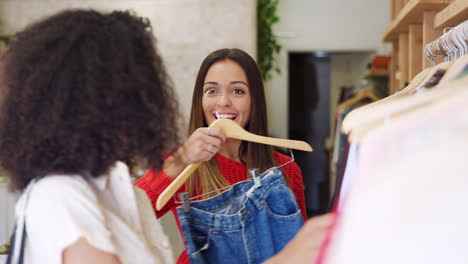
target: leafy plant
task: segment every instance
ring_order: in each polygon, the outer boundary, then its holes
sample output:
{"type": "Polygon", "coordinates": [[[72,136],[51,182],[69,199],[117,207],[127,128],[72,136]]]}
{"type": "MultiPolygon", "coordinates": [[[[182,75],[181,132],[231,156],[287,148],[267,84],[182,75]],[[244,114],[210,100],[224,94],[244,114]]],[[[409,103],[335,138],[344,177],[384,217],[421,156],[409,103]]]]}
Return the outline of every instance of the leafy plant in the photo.
{"type": "Polygon", "coordinates": [[[5,244],[5,245],[0,246],[0,254],[8,254],[10,246],[9,248],[9,245],[5,244]]]}
{"type": "Polygon", "coordinates": [[[279,73],[281,72],[276,60],[276,56],[281,50],[282,46],[278,42],[276,37],[273,33],[272,26],[280,20],[276,13],[279,0],[257,0],[257,47],[258,57],[257,59],[263,80],[267,80],[271,79],[272,75],[271,71],[274,70],[279,73]]]}
{"type": "Polygon", "coordinates": [[[4,42],[6,46],[9,46],[12,40],[12,37],[6,36],[0,36],[0,42],[4,42]]]}
{"type": "MultiPolygon", "coordinates": [[[[0,42],[2,42],[7,46],[9,46],[11,42],[13,39],[13,37],[11,36],[0,35],[0,42]]],[[[1,22],[0,25],[1,27],[1,22]]]]}

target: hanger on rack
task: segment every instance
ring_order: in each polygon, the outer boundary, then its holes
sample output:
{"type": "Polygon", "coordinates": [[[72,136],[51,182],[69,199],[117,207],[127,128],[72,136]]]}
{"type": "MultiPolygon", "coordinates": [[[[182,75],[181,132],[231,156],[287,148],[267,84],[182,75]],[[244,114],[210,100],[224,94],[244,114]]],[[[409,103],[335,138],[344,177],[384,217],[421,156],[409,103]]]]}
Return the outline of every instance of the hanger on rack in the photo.
{"type": "Polygon", "coordinates": [[[427,44],[424,49],[424,54],[431,62],[433,66],[435,63],[434,57],[439,56],[444,56],[444,61],[449,61],[454,60],[462,56],[467,53],[468,46],[466,42],[468,34],[468,20],[455,27],[451,28],[444,28],[444,34],[433,42],[427,44]]]}
{"type": "Polygon", "coordinates": [[[445,55],[445,62],[439,64],[431,68],[425,70],[415,77],[408,87],[398,93],[393,98],[398,100],[389,99],[379,101],[352,112],[347,115],[342,125],[342,131],[347,134],[351,134],[350,140],[354,142],[358,141],[370,130],[382,124],[385,118],[394,117],[399,114],[403,114],[409,111],[418,105],[419,100],[427,102],[433,100],[437,100],[437,98],[430,99],[437,93],[430,93],[424,96],[413,94],[415,90],[428,82],[432,78],[443,70],[445,73],[438,83],[429,89],[438,91],[442,88],[451,87],[448,83],[464,69],[468,61],[468,47],[467,43],[468,37],[468,20],[455,27],[436,40],[425,46],[425,56],[432,61],[435,56],[441,55],[445,55]],[[426,74],[422,81],[419,81],[419,75],[426,74]],[[425,74],[426,70],[429,73],[425,74]],[[413,99],[412,97],[419,97],[413,99]]]}
{"type": "MultiPolygon", "coordinates": [[[[354,110],[349,113],[343,121],[342,126],[342,132],[348,134],[356,128],[372,122],[378,119],[382,118],[380,110],[380,107],[385,108],[395,100],[398,100],[403,97],[413,94],[415,90],[424,85],[440,70],[445,70],[446,72],[444,76],[440,79],[439,84],[443,84],[448,80],[452,79],[453,75],[457,73],[456,67],[451,67],[453,61],[446,61],[436,65],[425,69],[413,78],[413,80],[403,89],[394,94],[383,99],[354,110]]],[[[456,53],[458,58],[468,53],[468,48],[466,43],[468,28],[468,23],[464,22],[458,27],[451,31],[450,31],[440,38],[426,45],[424,52],[427,59],[434,63],[434,58],[435,56],[447,54],[447,55],[456,53]],[[451,43],[457,43],[457,45],[447,45],[447,41],[451,43]]]]}
{"type": "MultiPolygon", "coordinates": [[[[397,101],[393,101],[386,104],[382,104],[379,108],[373,110],[371,115],[374,117],[366,122],[353,128],[350,132],[350,141],[356,143],[361,141],[369,132],[379,126],[383,125],[386,121],[394,119],[426,106],[436,103],[439,101],[443,101],[445,96],[455,95],[460,92],[466,91],[466,87],[468,84],[468,78],[461,78],[463,79],[450,82],[440,83],[421,94],[416,95],[414,94],[404,97],[397,101]]],[[[463,72],[468,63],[468,53],[452,63],[450,68],[446,71],[453,77],[463,72]]]]}
{"type": "Polygon", "coordinates": [[[342,133],[348,134],[356,128],[382,118],[384,114],[381,109],[387,109],[388,105],[398,104],[394,102],[406,96],[413,96],[414,91],[429,81],[434,75],[434,74],[440,70],[447,70],[451,66],[453,62],[444,62],[435,66],[425,69],[413,78],[413,79],[405,88],[394,94],[388,97],[356,109],[349,113],[343,121],[342,128],[342,133]]]}
{"type": "Polygon", "coordinates": [[[431,70],[433,68],[427,68],[415,76],[412,81],[408,85],[408,86],[401,90],[378,101],[373,102],[353,110],[349,113],[343,121],[342,126],[342,133],[348,134],[352,128],[353,128],[357,125],[353,124],[358,120],[362,120],[366,116],[368,112],[373,110],[377,106],[402,97],[405,96],[413,91],[423,83],[423,81],[431,70]]]}
{"type": "MultiPolygon", "coordinates": [[[[209,127],[216,127],[221,129],[227,138],[231,138],[268,145],[311,152],[313,151],[312,147],[307,143],[303,141],[280,139],[253,134],[245,130],[235,122],[229,119],[217,119],[209,127]]],[[[170,200],[177,191],[195,171],[202,162],[198,162],[188,165],[160,195],[156,202],[156,209],[159,210],[163,208],[166,203],[170,200]]]]}
{"type": "Polygon", "coordinates": [[[368,89],[362,89],[358,91],[356,95],[351,98],[348,99],[338,105],[337,108],[339,110],[343,110],[348,108],[360,102],[365,99],[369,99],[374,102],[379,100],[381,99],[368,89]]]}
{"type": "Polygon", "coordinates": [[[440,81],[438,85],[443,85],[460,73],[460,72],[464,67],[466,62],[461,58],[467,56],[463,54],[468,54],[468,43],[467,45],[468,37],[468,20],[460,25],[453,29],[452,33],[449,37],[448,41],[450,46],[451,52],[448,53],[454,54],[453,57],[455,58],[459,58],[461,59],[456,59],[451,67],[447,69],[447,71],[440,81]]]}

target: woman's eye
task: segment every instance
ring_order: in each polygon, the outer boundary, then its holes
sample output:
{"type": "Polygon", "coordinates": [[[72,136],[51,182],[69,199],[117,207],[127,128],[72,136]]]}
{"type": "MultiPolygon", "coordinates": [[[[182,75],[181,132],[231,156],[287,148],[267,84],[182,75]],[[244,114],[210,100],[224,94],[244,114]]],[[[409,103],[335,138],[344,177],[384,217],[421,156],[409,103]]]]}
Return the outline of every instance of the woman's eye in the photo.
{"type": "Polygon", "coordinates": [[[216,93],[218,91],[216,89],[212,88],[208,89],[205,91],[205,94],[210,95],[212,95],[216,93]]]}
{"type": "Polygon", "coordinates": [[[234,94],[239,95],[246,93],[243,91],[245,90],[239,89],[234,89],[233,92],[234,94]]]}

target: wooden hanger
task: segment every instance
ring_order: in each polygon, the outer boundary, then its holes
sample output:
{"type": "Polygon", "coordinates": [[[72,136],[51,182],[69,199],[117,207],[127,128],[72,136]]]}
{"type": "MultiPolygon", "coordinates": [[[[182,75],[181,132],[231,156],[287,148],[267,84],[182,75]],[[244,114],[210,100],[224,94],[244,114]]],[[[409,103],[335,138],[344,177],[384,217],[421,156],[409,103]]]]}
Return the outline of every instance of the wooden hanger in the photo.
{"type": "MultiPolygon", "coordinates": [[[[274,138],[256,135],[245,130],[235,122],[229,119],[217,119],[209,127],[216,127],[221,129],[227,138],[232,138],[252,142],[287,148],[300,150],[309,152],[313,151],[312,147],[307,143],[303,141],[291,140],[274,138]]],[[[160,195],[156,202],[156,209],[161,210],[164,206],[173,196],[177,191],[195,171],[202,162],[199,162],[188,165],[160,195]]]]}
{"type": "MultiPolygon", "coordinates": [[[[372,111],[372,113],[379,117],[375,118],[359,126],[352,130],[349,137],[351,142],[356,143],[360,142],[368,133],[377,127],[382,125],[385,123],[385,119],[392,120],[416,110],[438,102],[444,100],[445,97],[450,95],[459,93],[468,86],[468,78],[466,77],[452,82],[440,83],[423,93],[415,95],[413,94],[409,96],[405,97],[400,100],[396,100],[387,104],[383,105],[376,110],[372,111]]],[[[452,78],[463,71],[468,62],[468,54],[452,62],[454,64],[443,64],[446,65],[452,65],[447,71],[452,78]]]]}
{"type": "Polygon", "coordinates": [[[392,105],[396,108],[402,107],[399,103],[400,99],[413,96],[419,96],[412,94],[416,89],[427,82],[437,71],[443,69],[447,70],[452,64],[452,62],[444,62],[430,68],[427,68],[414,77],[408,86],[402,90],[384,99],[359,108],[347,115],[342,124],[342,133],[348,134],[355,129],[365,125],[365,124],[372,123],[377,120],[381,120],[387,114],[391,105],[392,105]]]}
{"type": "Polygon", "coordinates": [[[415,90],[425,84],[434,74],[438,69],[442,67],[442,64],[439,64],[439,65],[427,68],[422,71],[416,75],[408,85],[402,90],[398,92],[399,94],[406,95],[413,93],[415,90]]]}
{"type": "Polygon", "coordinates": [[[342,132],[347,134],[356,126],[355,124],[356,120],[361,120],[365,117],[368,112],[373,110],[377,106],[402,97],[405,96],[413,91],[423,83],[423,81],[431,70],[431,68],[427,68],[415,76],[408,86],[401,90],[380,100],[363,106],[353,110],[347,115],[343,121],[342,126],[342,132]]]}
{"type": "Polygon", "coordinates": [[[351,98],[341,103],[337,106],[337,110],[343,110],[348,108],[360,102],[365,99],[369,99],[373,101],[373,102],[377,101],[381,99],[368,89],[360,89],[357,94],[351,98]]]}
{"type": "Polygon", "coordinates": [[[342,133],[348,134],[352,129],[356,127],[356,122],[363,121],[363,119],[366,119],[368,113],[377,107],[381,104],[384,104],[396,99],[400,98],[409,94],[422,84],[428,73],[432,71],[432,68],[427,68],[421,72],[412,80],[408,86],[401,90],[387,97],[380,100],[363,106],[359,108],[355,109],[348,114],[343,121],[342,126],[342,133]]]}
{"type": "Polygon", "coordinates": [[[454,61],[453,62],[446,70],[446,72],[439,82],[436,86],[441,86],[445,85],[448,81],[454,79],[459,73],[463,71],[468,62],[468,54],[467,54],[454,61]]]}
{"type": "MultiPolygon", "coordinates": [[[[437,71],[442,70],[448,71],[451,67],[454,62],[455,61],[449,61],[447,62],[443,62],[435,66],[430,68],[431,70],[418,86],[415,87],[409,91],[411,93],[418,88],[423,85],[427,83],[433,76],[437,71]]],[[[439,83],[443,80],[443,76],[439,82],[439,83]]]]}

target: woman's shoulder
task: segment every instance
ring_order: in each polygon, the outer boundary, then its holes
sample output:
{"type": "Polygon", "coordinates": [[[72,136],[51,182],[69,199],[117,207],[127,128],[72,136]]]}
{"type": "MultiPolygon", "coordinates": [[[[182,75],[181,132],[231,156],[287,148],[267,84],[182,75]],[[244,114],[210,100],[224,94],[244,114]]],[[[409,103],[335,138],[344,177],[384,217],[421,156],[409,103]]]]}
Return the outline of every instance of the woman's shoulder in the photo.
{"type": "Polygon", "coordinates": [[[31,184],[22,196],[16,208],[16,215],[24,215],[27,225],[28,237],[31,244],[32,255],[39,255],[39,252],[48,251],[44,258],[56,258],[56,256],[60,256],[64,249],[68,247],[81,237],[85,238],[93,247],[97,248],[110,253],[117,252],[114,246],[112,239],[111,231],[107,229],[106,220],[104,216],[104,211],[99,202],[100,201],[95,186],[87,179],[79,175],[49,175],[31,184]]]}
{"type": "Polygon", "coordinates": [[[107,189],[108,183],[112,178],[119,179],[130,177],[128,167],[124,162],[116,161],[113,165],[109,167],[108,172],[102,175],[96,176],[69,173],[59,174],[61,173],[51,174],[37,178],[31,181],[25,191],[30,193],[30,195],[37,195],[46,194],[45,197],[58,196],[65,195],[63,196],[80,195],[86,195],[90,193],[97,193],[105,191],[107,189]]]}
{"type": "Polygon", "coordinates": [[[289,156],[280,153],[275,151],[273,151],[273,157],[275,160],[277,164],[277,166],[280,166],[286,163],[291,162],[283,167],[289,177],[293,177],[297,175],[301,175],[301,172],[299,167],[296,162],[292,161],[291,163],[292,158],[289,156]]]}
{"type": "Polygon", "coordinates": [[[95,192],[86,179],[77,175],[51,175],[42,178],[30,184],[26,190],[22,195],[21,198],[25,200],[25,206],[22,210],[28,210],[32,215],[33,212],[41,214],[41,212],[60,211],[70,210],[70,208],[78,208],[77,204],[85,204],[89,205],[95,203],[97,204],[97,197],[95,192]]]}
{"type": "Polygon", "coordinates": [[[291,161],[292,159],[291,157],[280,153],[276,151],[273,151],[273,157],[278,164],[279,165],[280,165],[287,162],[291,161]]]}
{"type": "Polygon", "coordinates": [[[38,179],[34,182],[30,183],[32,186],[27,188],[31,188],[31,195],[40,194],[50,194],[47,196],[53,195],[68,194],[72,194],[74,190],[80,190],[91,189],[85,178],[79,175],[49,175],[38,179]]]}

